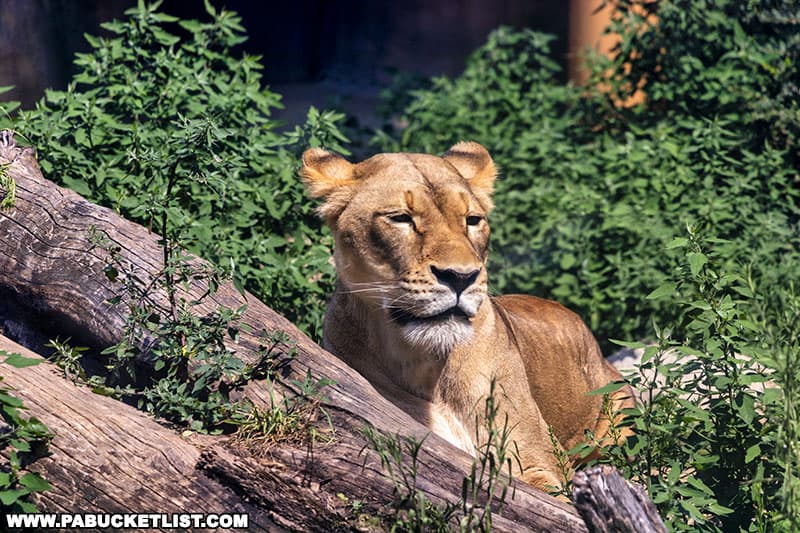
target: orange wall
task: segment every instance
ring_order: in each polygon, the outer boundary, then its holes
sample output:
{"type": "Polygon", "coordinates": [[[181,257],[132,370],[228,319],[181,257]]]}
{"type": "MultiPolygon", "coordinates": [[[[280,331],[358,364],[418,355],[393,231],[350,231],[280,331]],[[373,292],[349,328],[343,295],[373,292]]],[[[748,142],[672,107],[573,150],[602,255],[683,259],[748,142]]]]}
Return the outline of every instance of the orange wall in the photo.
{"type": "Polygon", "coordinates": [[[610,2],[602,9],[598,10],[601,4],[601,0],[570,0],[569,12],[568,73],[570,80],[579,85],[585,83],[588,78],[588,72],[583,66],[583,58],[587,48],[593,48],[603,53],[609,53],[619,38],[613,35],[603,35],[604,30],[610,23],[614,9],[610,2]]]}

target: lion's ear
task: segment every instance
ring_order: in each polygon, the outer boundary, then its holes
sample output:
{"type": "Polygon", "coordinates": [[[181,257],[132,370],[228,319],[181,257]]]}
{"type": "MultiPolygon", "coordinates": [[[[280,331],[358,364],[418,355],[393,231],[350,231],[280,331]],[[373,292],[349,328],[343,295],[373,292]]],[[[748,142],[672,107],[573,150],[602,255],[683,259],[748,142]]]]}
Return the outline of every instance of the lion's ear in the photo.
{"type": "Polygon", "coordinates": [[[460,142],[452,147],[443,155],[444,159],[454,166],[461,176],[467,180],[473,192],[484,208],[488,211],[492,209],[493,205],[491,198],[494,182],[497,175],[497,170],[489,153],[483,146],[475,142],[460,142]]]}
{"type": "Polygon", "coordinates": [[[352,186],[356,183],[353,170],[353,165],[338,155],[331,153],[319,148],[312,148],[305,151],[302,157],[302,167],[300,173],[309,193],[312,198],[323,198],[324,202],[318,209],[319,214],[330,223],[339,215],[346,205],[351,195],[352,186]]]}

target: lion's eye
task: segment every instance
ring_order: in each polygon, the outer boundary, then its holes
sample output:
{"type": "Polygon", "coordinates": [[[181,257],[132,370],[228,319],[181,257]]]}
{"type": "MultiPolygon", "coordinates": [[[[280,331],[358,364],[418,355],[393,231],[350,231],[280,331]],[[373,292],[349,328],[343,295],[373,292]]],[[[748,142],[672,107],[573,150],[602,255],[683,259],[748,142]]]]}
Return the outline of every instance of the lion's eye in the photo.
{"type": "Polygon", "coordinates": [[[483,218],[483,217],[475,215],[471,215],[466,217],[466,222],[467,226],[475,226],[479,225],[483,218]]]}
{"type": "Polygon", "coordinates": [[[388,215],[389,220],[395,223],[402,224],[413,224],[413,218],[409,214],[405,213],[400,213],[398,214],[388,215]]]}

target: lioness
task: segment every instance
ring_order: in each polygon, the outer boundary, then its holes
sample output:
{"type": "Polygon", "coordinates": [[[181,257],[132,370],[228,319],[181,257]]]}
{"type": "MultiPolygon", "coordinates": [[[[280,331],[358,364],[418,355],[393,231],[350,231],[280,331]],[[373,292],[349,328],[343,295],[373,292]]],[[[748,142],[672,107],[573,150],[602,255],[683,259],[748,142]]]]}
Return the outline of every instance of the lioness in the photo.
{"type": "MultiPolygon", "coordinates": [[[[497,384],[497,401],[502,413],[506,413],[519,451],[523,479],[540,488],[561,486],[563,480],[548,433],[548,424],[565,450],[580,442],[587,428],[600,438],[607,434],[608,420],[601,415],[602,397],[586,393],[621,377],[603,357],[592,334],[578,316],[555,302],[523,295],[488,297],[486,265],[490,231],[486,216],[493,207],[491,196],[497,171],[488,152],[479,143],[468,142],[455,145],[442,157],[420,154],[379,154],[356,165],[318,148],[305,151],[301,173],[312,197],[324,199],[317,211],[331,228],[335,239],[334,260],[339,279],[325,316],[323,346],[359,371],[384,395],[454,445],[474,454],[476,447],[476,413],[481,411],[493,378],[497,384]]],[[[611,397],[617,409],[632,403],[630,389],[624,388],[611,397]]]]}

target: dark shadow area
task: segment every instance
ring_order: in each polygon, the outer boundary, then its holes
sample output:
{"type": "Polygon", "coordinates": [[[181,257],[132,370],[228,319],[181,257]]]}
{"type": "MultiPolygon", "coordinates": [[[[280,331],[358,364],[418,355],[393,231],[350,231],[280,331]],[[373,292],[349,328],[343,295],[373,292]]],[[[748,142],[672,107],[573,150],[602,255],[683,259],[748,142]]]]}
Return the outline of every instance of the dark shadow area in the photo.
{"type": "MultiPolygon", "coordinates": [[[[263,58],[265,83],[284,97],[285,109],[276,117],[291,124],[301,121],[309,105],[341,109],[356,117],[365,126],[376,126],[375,108],[380,90],[389,84],[394,73],[403,72],[427,76],[458,75],[470,53],[484,42],[489,32],[499,26],[527,27],[557,35],[553,48],[555,58],[566,65],[568,3],[543,0],[412,0],[405,2],[354,0],[305,0],[271,3],[242,0],[212,1],[217,8],[223,7],[238,12],[250,38],[241,49],[263,58]]],[[[90,50],[83,34],[101,35],[100,23],[123,16],[124,11],[136,4],[135,0],[0,0],[0,86],[15,85],[15,90],[1,95],[0,99],[21,101],[25,108],[31,108],[48,87],[64,89],[73,74],[72,61],[75,53],[90,50]]],[[[161,7],[162,11],[184,18],[207,19],[202,0],[167,0],[161,7]]]]}

